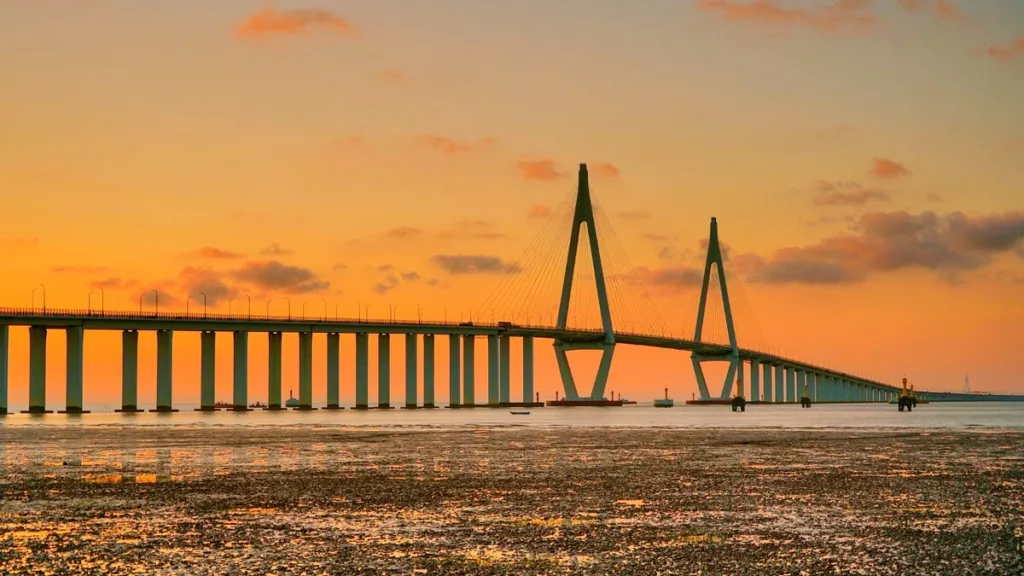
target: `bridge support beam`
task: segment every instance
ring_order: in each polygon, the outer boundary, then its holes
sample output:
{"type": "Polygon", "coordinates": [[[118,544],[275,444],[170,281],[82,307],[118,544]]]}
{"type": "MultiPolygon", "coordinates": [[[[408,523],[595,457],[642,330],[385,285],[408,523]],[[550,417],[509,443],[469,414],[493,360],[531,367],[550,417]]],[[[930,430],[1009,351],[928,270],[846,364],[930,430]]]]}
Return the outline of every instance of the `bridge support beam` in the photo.
{"type": "Polygon", "coordinates": [[[499,337],[499,404],[506,404],[510,403],[510,341],[509,337],[504,335],[499,337]]]}
{"type": "Polygon", "coordinates": [[[458,407],[461,403],[461,351],[462,339],[460,335],[454,334],[449,334],[448,338],[449,342],[449,407],[458,407]]]}
{"type": "Polygon", "coordinates": [[[9,368],[9,326],[5,325],[0,325],[0,416],[8,414],[9,405],[8,400],[9,368]]]}
{"type": "Polygon", "coordinates": [[[763,389],[763,396],[762,401],[769,403],[773,402],[773,366],[769,361],[762,364],[762,371],[763,381],[762,385],[763,389]]]}
{"type": "Polygon", "coordinates": [[[499,349],[499,340],[497,335],[487,335],[488,355],[488,405],[496,407],[499,403],[499,372],[500,368],[499,349]]]}
{"type": "Polygon", "coordinates": [[[523,340],[523,403],[534,402],[534,341],[532,336],[525,336],[523,340]]]}
{"type": "Polygon", "coordinates": [[[340,334],[336,333],[327,333],[327,409],[340,409],[340,334]]]}
{"type": "Polygon", "coordinates": [[[424,408],[435,408],[435,336],[432,334],[427,334],[423,336],[423,404],[424,408]]]}
{"type": "Polygon", "coordinates": [[[199,411],[214,411],[215,397],[215,374],[216,352],[216,332],[212,331],[203,331],[201,334],[201,371],[200,378],[201,390],[200,399],[201,401],[199,411]]]}
{"type": "Polygon", "coordinates": [[[278,410],[282,408],[282,350],[283,336],[281,332],[268,332],[268,408],[271,410],[278,410]]]}
{"type": "Polygon", "coordinates": [[[791,403],[796,402],[796,393],[795,378],[796,368],[792,366],[788,366],[786,372],[786,383],[787,393],[786,402],[791,403]]]}
{"type": "Polygon", "coordinates": [[[750,396],[749,400],[753,402],[758,402],[761,400],[760,385],[760,363],[758,359],[751,359],[750,364],[750,396]]]}
{"type": "Polygon", "coordinates": [[[378,334],[378,408],[386,409],[390,407],[390,334],[378,334]]]}
{"type": "Polygon", "coordinates": [[[123,330],[122,335],[122,404],[119,411],[129,413],[138,411],[137,393],[138,385],[138,345],[139,335],[137,330],[123,330]]]}
{"type": "Polygon", "coordinates": [[[172,405],[173,365],[173,331],[167,330],[157,330],[157,403],[155,412],[175,412],[172,405]]]}
{"type": "Polygon", "coordinates": [[[417,360],[418,349],[417,335],[413,333],[407,333],[405,336],[405,408],[410,409],[417,408],[417,375],[418,371],[417,360]]]}
{"type": "Polygon", "coordinates": [[[464,363],[463,376],[463,406],[475,406],[475,337],[471,334],[466,334],[463,338],[464,351],[463,358],[464,363]]]}
{"type": "Polygon", "coordinates": [[[312,374],[313,364],[312,360],[313,344],[313,332],[299,332],[299,405],[298,409],[303,410],[313,410],[312,401],[312,374]]]}
{"type": "Polygon", "coordinates": [[[780,364],[775,366],[775,387],[774,394],[775,396],[774,401],[777,403],[783,403],[786,401],[784,388],[785,376],[785,367],[780,364]]]}
{"type": "Polygon", "coordinates": [[[356,343],[356,361],[355,365],[356,377],[356,409],[368,409],[368,381],[369,351],[369,335],[365,333],[358,333],[355,335],[356,343]]]}
{"type": "Polygon", "coordinates": [[[248,331],[236,330],[233,334],[233,409],[236,411],[244,411],[248,410],[247,394],[248,376],[248,331]]]}
{"type": "Polygon", "coordinates": [[[66,328],[66,406],[64,412],[72,414],[85,412],[83,404],[83,372],[84,350],[84,327],[80,325],[66,328]]]}

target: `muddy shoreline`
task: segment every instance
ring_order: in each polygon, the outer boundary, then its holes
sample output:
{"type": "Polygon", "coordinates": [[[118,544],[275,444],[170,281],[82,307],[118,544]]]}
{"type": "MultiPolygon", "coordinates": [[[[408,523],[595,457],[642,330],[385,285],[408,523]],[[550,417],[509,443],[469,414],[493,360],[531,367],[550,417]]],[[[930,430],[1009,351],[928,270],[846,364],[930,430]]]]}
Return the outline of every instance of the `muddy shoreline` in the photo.
{"type": "Polygon", "coordinates": [[[599,429],[486,429],[447,431],[371,431],[268,427],[171,430],[155,428],[0,429],[0,573],[111,574],[987,574],[1024,574],[1024,432],[825,432],[599,429]]]}

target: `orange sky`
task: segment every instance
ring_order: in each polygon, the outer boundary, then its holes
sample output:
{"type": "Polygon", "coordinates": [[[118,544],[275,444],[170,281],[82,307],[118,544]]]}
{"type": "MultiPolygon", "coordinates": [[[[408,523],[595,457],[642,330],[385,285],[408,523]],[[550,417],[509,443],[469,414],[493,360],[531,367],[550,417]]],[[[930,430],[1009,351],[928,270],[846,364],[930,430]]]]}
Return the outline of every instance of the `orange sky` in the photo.
{"type": "MultiPolygon", "coordinates": [[[[7,2],[0,5],[0,122],[0,188],[3,204],[0,305],[29,307],[34,287],[45,284],[48,308],[99,305],[100,286],[108,309],[138,309],[142,292],[159,289],[161,310],[199,309],[204,291],[211,311],[243,310],[284,315],[289,297],[293,313],[354,315],[368,304],[370,316],[429,317],[496,314],[551,315],[567,237],[556,238],[560,203],[574,190],[577,163],[590,163],[593,191],[613,231],[600,228],[608,275],[624,280],[613,297],[613,320],[622,330],[662,322],[658,329],[692,337],[696,276],[711,215],[719,219],[741,342],[891,382],[905,374],[921,388],[958,390],[969,372],[974,390],[1024,392],[1024,298],[1024,115],[1024,5],[996,0],[852,0],[704,0],[628,9],[614,0],[488,3],[470,1],[178,2],[150,6],[124,0],[7,2]]],[[[618,348],[608,388],[642,399],[657,397],[665,385],[685,399],[696,389],[685,354],[618,348]]],[[[115,402],[120,396],[119,334],[89,333],[86,343],[86,402],[115,402]]],[[[198,400],[199,336],[182,334],[175,340],[176,401],[198,400]]],[[[27,330],[11,330],[11,404],[27,399],[27,330]]],[[[49,404],[63,406],[63,333],[50,334],[49,404]]],[[[140,402],[153,402],[156,340],[148,333],[141,342],[140,402]]],[[[251,398],[266,398],[265,337],[250,339],[251,398]]],[[[537,390],[552,398],[558,380],[548,343],[537,343],[537,390]]],[[[585,284],[572,304],[577,324],[597,325],[594,290],[585,284]]],[[[230,337],[219,339],[218,399],[230,399],[230,337]]],[[[353,341],[344,338],[342,401],[353,402],[353,341]]],[[[393,399],[403,395],[403,343],[393,342],[393,399]]],[[[324,399],[324,341],[316,340],[315,399],[324,399]]],[[[447,347],[438,341],[438,398],[447,399],[447,347]]],[[[286,339],[285,388],[295,381],[295,341],[286,339]]],[[[485,345],[479,343],[478,398],[485,395],[485,345]]],[[[577,376],[583,391],[596,362],[577,376]]],[[[721,322],[709,321],[714,337],[724,338],[721,322]]]]}

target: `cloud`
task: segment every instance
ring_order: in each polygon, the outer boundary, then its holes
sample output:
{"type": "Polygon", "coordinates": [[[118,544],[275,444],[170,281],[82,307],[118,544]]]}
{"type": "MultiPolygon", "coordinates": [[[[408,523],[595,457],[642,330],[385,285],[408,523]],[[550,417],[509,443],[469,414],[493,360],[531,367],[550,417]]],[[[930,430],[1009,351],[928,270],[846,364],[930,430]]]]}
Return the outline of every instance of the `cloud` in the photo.
{"type": "Polygon", "coordinates": [[[551,208],[545,205],[537,204],[530,207],[527,213],[528,218],[548,218],[552,213],[551,208]]]}
{"type": "Polygon", "coordinates": [[[927,9],[934,0],[899,0],[899,4],[906,10],[910,12],[918,12],[927,9]]]}
{"type": "Polygon", "coordinates": [[[959,9],[959,7],[949,0],[938,0],[935,7],[935,13],[944,18],[954,20],[963,20],[965,17],[964,13],[959,9]]]}
{"type": "Polygon", "coordinates": [[[406,226],[402,226],[391,229],[387,231],[387,236],[393,238],[408,238],[417,236],[421,234],[422,230],[417,228],[406,226]]]}
{"type": "Polygon", "coordinates": [[[270,256],[277,256],[293,254],[293,250],[285,248],[277,243],[275,242],[261,250],[261,255],[270,256]]]}
{"type": "Polygon", "coordinates": [[[1005,45],[994,45],[989,48],[987,52],[989,56],[998,60],[1009,61],[1024,53],[1024,35],[1005,45]]]}
{"type": "Polygon", "coordinates": [[[208,246],[200,249],[195,253],[196,257],[204,259],[234,259],[241,258],[243,254],[220,249],[218,248],[208,246]]]}
{"type": "Polygon", "coordinates": [[[329,288],[331,282],[318,279],[316,274],[306,268],[283,264],[277,261],[255,261],[248,262],[241,268],[231,273],[235,279],[269,291],[278,291],[296,294],[320,291],[329,288]]]}
{"type": "Polygon", "coordinates": [[[886,179],[893,179],[912,174],[905,166],[893,160],[882,158],[873,158],[872,165],[868,173],[879,178],[886,179]]]}
{"type": "Polygon", "coordinates": [[[372,290],[378,294],[383,295],[388,293],[403,283],[418,282],[422,279],[419,273],[415,271],[402,272],[399,277],[392,273],[387,274],[384,280],[373,285],[372,290]]]}
{"type": "Polygon", "coordinates": [[[943,200],[943,195],[933,192],[926,194],[925,199],[930,202],[939,202],[943,200]]]}
{"type": "Polygon", "coordinates": [[[877,24],[878,18],[874,12],[872,0],[816,0],[809,6],[803,7],[794,2],[782,0],[698,0],[697,7],[702,10],[719,12],[726,20],[781,26],[804,26],[828,32],[834,32],[845,29],[864,29],[877,24]]]}
{"type": "Polygon", "coordinates": [[[458,275],[463,274],[498,273],[505,272],[517,273],[522,270],[515,264],[508,263],[497,257],[484,255],[434,255],[431,260],[438,266],[450,274],[458,275]]]}
{"type": "MultiPolygon", "coordinates": [[[[719,248],[722,255],[723,261],[729,261],[733,252],[730,245],[724,242],[719,241],[719,248]]],[[[698,246],[700,250],[700,256],[702,261],[706,261],[706,257],[710,239],[704,238],[698,241],[698,246]]]]}
{"type": "Polygon", "coordinates": [[[438,237],[444,239],[466,238],[480,240],[491,240],[507,238],[506,234],[494,230],[492,222],[480,220],[464,220],[457,223],[451,228],[438,233],[438,237]]]}
{"type": "Polygon", "coordinates": [[[384,265],[379,265],[375,268],[378,272],[382,272],[389,271],[393,269],[393,266],[389,264],[382,264],[384,265]]]}
{"type": "Polygon", "coordinates": [[[387,70],[381,73],[381,78],[387,81],[392,82],[404,82],[410,79],[405,73],[395,70],[387,70]]]}
{"type": "Polygon", "coordinates": [[[995,255],[1015,250],[1024,236],[1024,212],[1012,212],[974,217],[957,212],[940,215],[930,211],[914,214],[903,211],[889,212],[872,212],[862,215],[852,232],[825,238],[812,246],[779,248],[770,258],[749,254],[739,256],[729,265],[746,274],[750,281],[771,284],[834,284],[858,282],[873,274],[909,269],[933,270],[945,281],[955,280],[960,272],[975,270],[987,265],[995,255]]]}
{"type": "Polygon", "coordinates": [[[495,141],[491,138],[484,138],[474,142],[460,141],[437,135],[423,135],[418,138],[421,142],[430,147],[452,156],[482,149],[491,145],[495,141]]]}
{"type": "Polygon", "coordinates": [[[59,273],[81,274],[90,275],[99,274],[107,271],[108,267],[96,266],[98,267],[84,266],[55,266],[50,268],[52,272],[59,273]]]}
{"type": "Polygon", "coordinates": [[[203,293],[207,305],[214,306],[238,293],[237,289],[229,286],[223,281],[220,273],[210,268],[204,268],[184,267],[179,274],[179,281],[184,293],[198,302],[203,302],[203,293]]]}
{"type": "Polygon", "coordinates": [[[150,312],[155,306],[166,307],[173,307],[181,302],[180,298],[162,289],[148,289],[139,296],[140,304],[148,309],[142,312],[150,312]]]}
{"type": "Polygon", "coordinates": [[[124,289],[130,289],[138,286],[138,282],[133,280],[127,280],[117,277],[109,277],[104,279],[91,281],[89,284],[89,288],[100,289],[109,289],[113,290],[124,289]]]}
{"type": "Polygon", "coordinates": [[[820,181],[815,186],[816,195],[814,199],[815,204],[823,206],[861,206],[873,201],[888,201],[890,196],[886,191],[865,187],[855,182],[842,182],[820,181]]]}
{"type": "Polygon", "coordinates": [[[618,216],[623,219],[628,220],[645,220],[650,218],[652,214],[649,210],[624,210],[618,212],[618,216]]]}
{"type": "Polygon", "coordinates": [[[305,34],[315,29],[322,29],[345,35],[355,35],[359,33],[358,29],[348,21],[327,10],[307,9],[297,9],[280,11],[272,7],[268,7],[252,15],[239,25],[236,31],[240,37],[253,37],[263,35],[273,35],[288,34],[292,35],[305,34]]]}
{"type": "Polygon", "coordinates": [[[601,177],[616,179],[620,176],[620,169],[616,166],[608,162],[599,162],[588,166],[588,171],[601,177]]]}
{"type": "Polygon", "coordinates": [[[528,180],[551,181],[559,179],[565,176],[565,173],[557,170],[553,159],[541,159],[537,160],[520,160],[517,165],[523,177],[528,180]]]}
{"type": "Polygon", "coordinates": [[[644,284],[649,286],[673,288],[678,287],[701,286],[703,278],[703,271],[697,268],[684,266],[674,266],[676,267],[657,268],[637,267],[634,271],[644,284]]]}
{"type": "Polygon", "coordinates": [[[406,272],[401,275],[402,280],[409,281],[417,281],[421,279],[420,275],[414,271],[406,272]]]}
{"type": "Polygon", "coordinates": [[[22,250],[27,249],[39,247],[40,242],[38,238],[13,238],[10,237],[6,238],[0,238],[0,246],[22,250]]]}
{"type": "Polygon", "coordinates": [[[344,270],[348,268],[347,264],[343,263],[337,263],[332,266],[332,270],[336,271],[340,271],[344,270]]]}

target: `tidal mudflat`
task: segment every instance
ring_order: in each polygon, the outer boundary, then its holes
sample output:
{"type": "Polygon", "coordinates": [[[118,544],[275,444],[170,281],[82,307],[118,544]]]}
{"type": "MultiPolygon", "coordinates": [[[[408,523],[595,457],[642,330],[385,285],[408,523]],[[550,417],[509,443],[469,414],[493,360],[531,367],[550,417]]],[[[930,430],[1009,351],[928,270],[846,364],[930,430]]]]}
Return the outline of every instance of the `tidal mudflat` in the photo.
{"type": "Polygon", "coordinates": [[[75,574],[801,574],[1012,574],[1024,572],[1024,432],[832,432],[633,429],[526,429],[388,430],[290,427],[286,428],[26,428],[0,429],[0,573],[75,574]]]}

